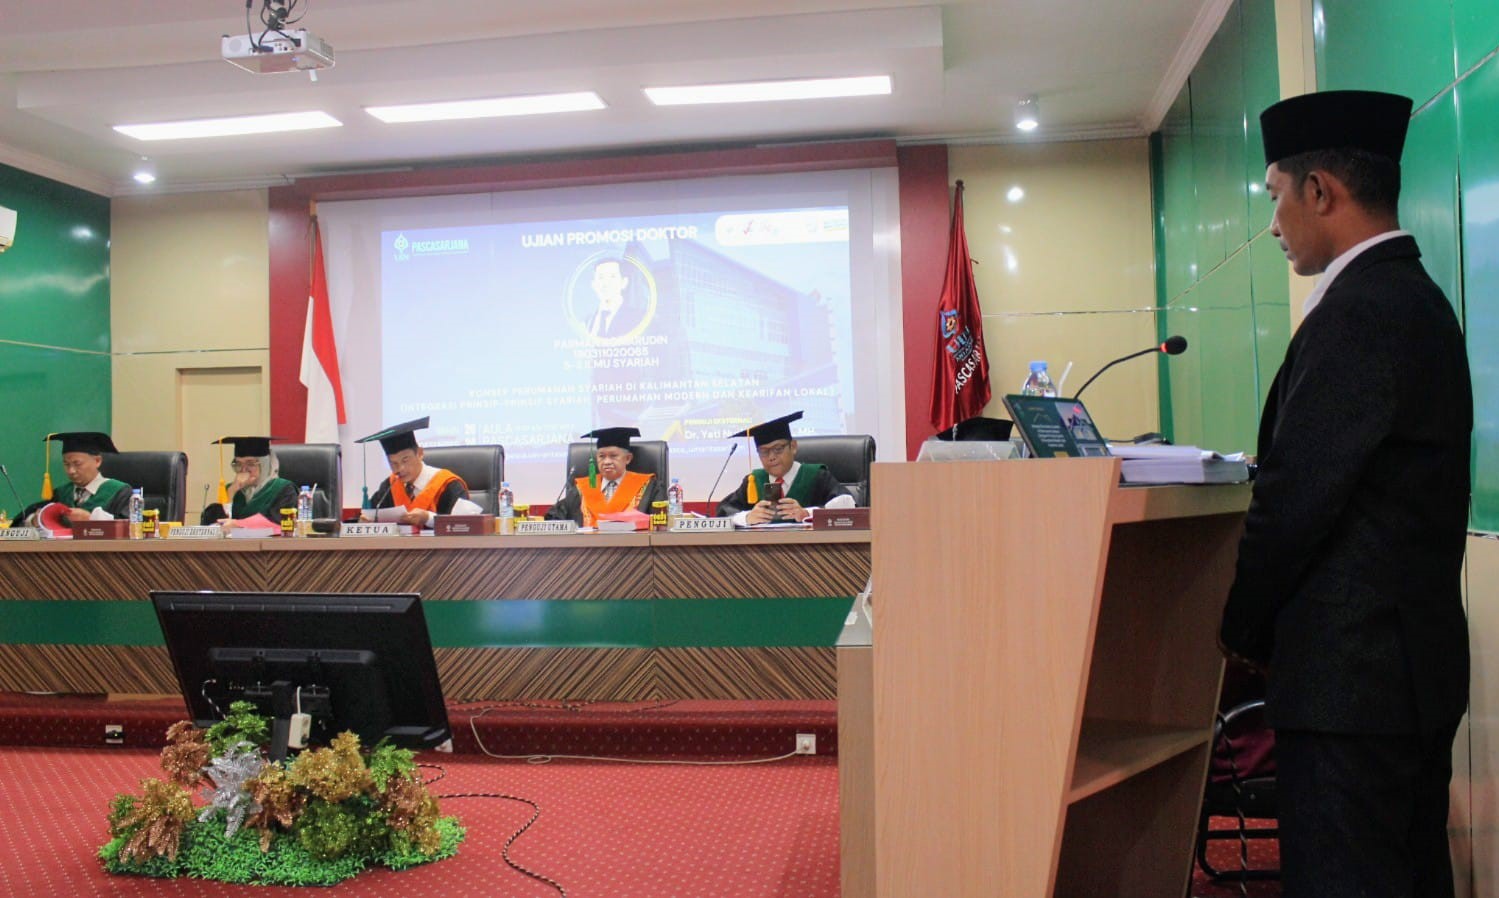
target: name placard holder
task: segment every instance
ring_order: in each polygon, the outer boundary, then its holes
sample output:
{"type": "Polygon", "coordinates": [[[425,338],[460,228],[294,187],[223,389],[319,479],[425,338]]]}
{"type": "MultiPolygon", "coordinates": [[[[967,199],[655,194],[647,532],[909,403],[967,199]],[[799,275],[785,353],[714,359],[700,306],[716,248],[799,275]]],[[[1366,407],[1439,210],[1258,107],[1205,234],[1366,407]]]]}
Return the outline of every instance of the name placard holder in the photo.
{"type": "Polygon", "coordinates": [[[734,529],[731,517],[714,517],[702,518],[680,517],[674,521],[669,529],[670,532],[732,531],[734,529]]]}
{"type": "Polygon", "coordinates": [[[189,526],[175,526],[168,530],[165,538],[169,540],[214,540],[223,539],[225,534],[221,527],[214,525],[201,526],[197,525],[189,526]]]}
{"type": "Polygon", "coordinates": [[[28,527],[12,527],[0,530],[0,540],[27,541],[39,540],[47,538],[41,529],[28,527]]]}
{"type": "Polygon", "coordinates": [[[528,535],[561,534],[570,534],[578,532],[578,524],[571,520],[564,520],[550,521],[544,520],[542,521],[518,521],[514,523],[514,534],[520,536],[528,535]]]}
{"type": "Polygon", "coordinates": [[[400,536],[400,525],[394,522],[355,522],[342,524],[340,530],[341,537],[350,537],[354,538],[400,536]]]}

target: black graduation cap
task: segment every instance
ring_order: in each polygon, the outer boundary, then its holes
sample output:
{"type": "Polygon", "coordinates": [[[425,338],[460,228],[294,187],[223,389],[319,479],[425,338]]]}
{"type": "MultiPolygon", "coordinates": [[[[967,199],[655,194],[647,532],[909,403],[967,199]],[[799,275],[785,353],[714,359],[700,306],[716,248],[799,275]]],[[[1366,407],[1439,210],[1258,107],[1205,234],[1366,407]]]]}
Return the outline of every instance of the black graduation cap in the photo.
{"type": "Polygon", "coordinates": [[[271,436],[226,436],[209,443],[213,445],[232,445],[234,457],[263,457],[269,455],[271,450],[270,443],[282,438],[271,436]]]}
{"type": "Polygon", "coordinates": [[[378,440],[387,456],[393,455],[404,450],[419,448],[414,431],[425,429],[429,426],[429,417],[424,417],[390,427],[357,440],[356,443],[365,443],[378,440]]]}
{"type": "Polygon", "coordinates": [[[758,424],[730,436],[731,439],[748,436],[752,437],[757,447],[781,440],[788,440],[792,439],[790,424],[802,418],[804,412],[798,411],[793,413],[758,424]]]}
{"type": "Polygon", "coordinates": [[[1353,148],[1384,156],[1398,163],[1401,157],[1413,106],[1412,99],[1400,95],[1370,91],[1341,90],[1312,93],[1283,100],[1267,108],[1260,116],[1266,166],[1298,154],[1317,150],[1353,148]]]}
{"type": "Polygon", "coordinates": [[[615,447],[627,450],[631,449],[630,438],[642,436],[640,430],[634,427],[609,427],[594,430],[580,436],[596,440],[596,448],[615,447]]]}
{"type": "Polygon", "coordinates": [[[48,434],[43,441],[59,440],[64,454],[79,452],[97,455],[118,452],[109,435],[102,432],[60,432],[48,434]]]}
{"type": "Polygon", "coordinates": [[[945,441],[1005,441],[1009,439],[1013,425],[1011,420],[976,416],[957,423],[955,428],[944,429],[936,434],[937,439],[945,441]]]}

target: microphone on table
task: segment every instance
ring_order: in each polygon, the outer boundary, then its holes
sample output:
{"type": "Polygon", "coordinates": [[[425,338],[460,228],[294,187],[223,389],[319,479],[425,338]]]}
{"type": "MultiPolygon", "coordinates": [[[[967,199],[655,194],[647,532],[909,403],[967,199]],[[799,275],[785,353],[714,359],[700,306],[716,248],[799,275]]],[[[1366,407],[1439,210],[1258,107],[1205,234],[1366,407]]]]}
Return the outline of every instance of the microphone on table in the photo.
{"type": "Polygon", "coordinates": [[[1186,339],[1179,335],[1174,335],[1157,345],[1116,359],[1106,364],[1083,384],[1071,398],[1075,399],[1079,398],[1087,387],[1105,371],[1117,364],[1137,357],[1154,353],[1163,353],[1169,355],[1177,355],[1182,353],[1189,347],[1186,339]]]}
{"type": "Polygon", "coordinates": [[[23,513],[26,506],[16,489],[5,465],[0,464],[0,475],[3,475],[10,490],[17,503],[17,515],[19,516],[23,513]]]}
{"type": "Polygon", "coordinates": [[[716,490],[727,467],[739,444],[736,440],[731,445],[730,451],[726,456],[725,460],[708,494],[706,504],[709,510],[708,516],[714,516],[716,510],[712,503],[712,497],[716,490]]]}

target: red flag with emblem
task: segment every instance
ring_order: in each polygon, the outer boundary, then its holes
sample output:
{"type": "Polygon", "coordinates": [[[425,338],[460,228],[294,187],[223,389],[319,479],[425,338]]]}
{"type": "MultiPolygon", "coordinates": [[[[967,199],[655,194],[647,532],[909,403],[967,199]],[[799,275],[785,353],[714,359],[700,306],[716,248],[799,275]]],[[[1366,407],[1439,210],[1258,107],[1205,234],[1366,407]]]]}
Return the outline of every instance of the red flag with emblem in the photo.
{"type": "Polygon", "coordinates": [[[982,330],[982,319],[963,222],[963,183],[957,182],[950,237],[947,270],[938,303],[936,321],[937,349],[929,418],[938,431],[952,428],[960,421],[979,415],[990,400],[989,368],[982,330]]]}

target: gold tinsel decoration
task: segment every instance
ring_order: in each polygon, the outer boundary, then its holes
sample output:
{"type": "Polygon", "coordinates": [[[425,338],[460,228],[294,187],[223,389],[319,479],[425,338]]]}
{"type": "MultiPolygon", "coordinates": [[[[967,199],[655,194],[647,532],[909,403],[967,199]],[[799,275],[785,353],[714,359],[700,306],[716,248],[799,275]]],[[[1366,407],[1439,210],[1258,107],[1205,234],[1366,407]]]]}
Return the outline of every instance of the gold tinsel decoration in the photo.
{"type": "Polygon", "coordinates": [[[197,816],[190,793],[176,784],[153,778],[141,780],[143,795],[135,799],[129,813],[112,822],[115,835],[134,830],[119,852],[120,859],[128,862],[142,863],[156,856],[165,856],[175,861],[185,827],[197,816]]]}
{"type": "Polygon", "coordinates": [[[205,737],[205,731],[194,726],[189,721],[179,721],[168,728],[166,736],[168,744],[162,750],[160,764],[171,781],[185,788],[192,788],[201,781],[204,769],[212,759],[212,750],[205,737]]]}
{"type": "Polygon", "coordinates": [[[306,798],[289,780],[286,773],[278,767],[268,767],[260,776],[247,784],[251,799],[259,807],[246,818],[245,826],[259,830],[261,851],[268,851],[274,835],[273,826],[278,825],[284,830],[289,830],[305,807],[306,798]]]}
{"type": "Polygon", "coordinates": [[[357,735],[346,731],[335,737],[327,748],[302,752],[288,768],[288,776],[293,784],[305,788],[315,796],[332,804],[336,804],[373,790],[373,780],[360,752],[360,745],[357,735]]]}
{"type": "Polygon", "coordinates": [[[430,794],[421,782],[412,778],[401,776],[392,779],[380,799],[381,810],[385,813],[387,825],[394,831],[403,834],[423,855],[430,855],[440,847],[441,837],[435,826],[440,815],[438,802],[430,794]]]}

